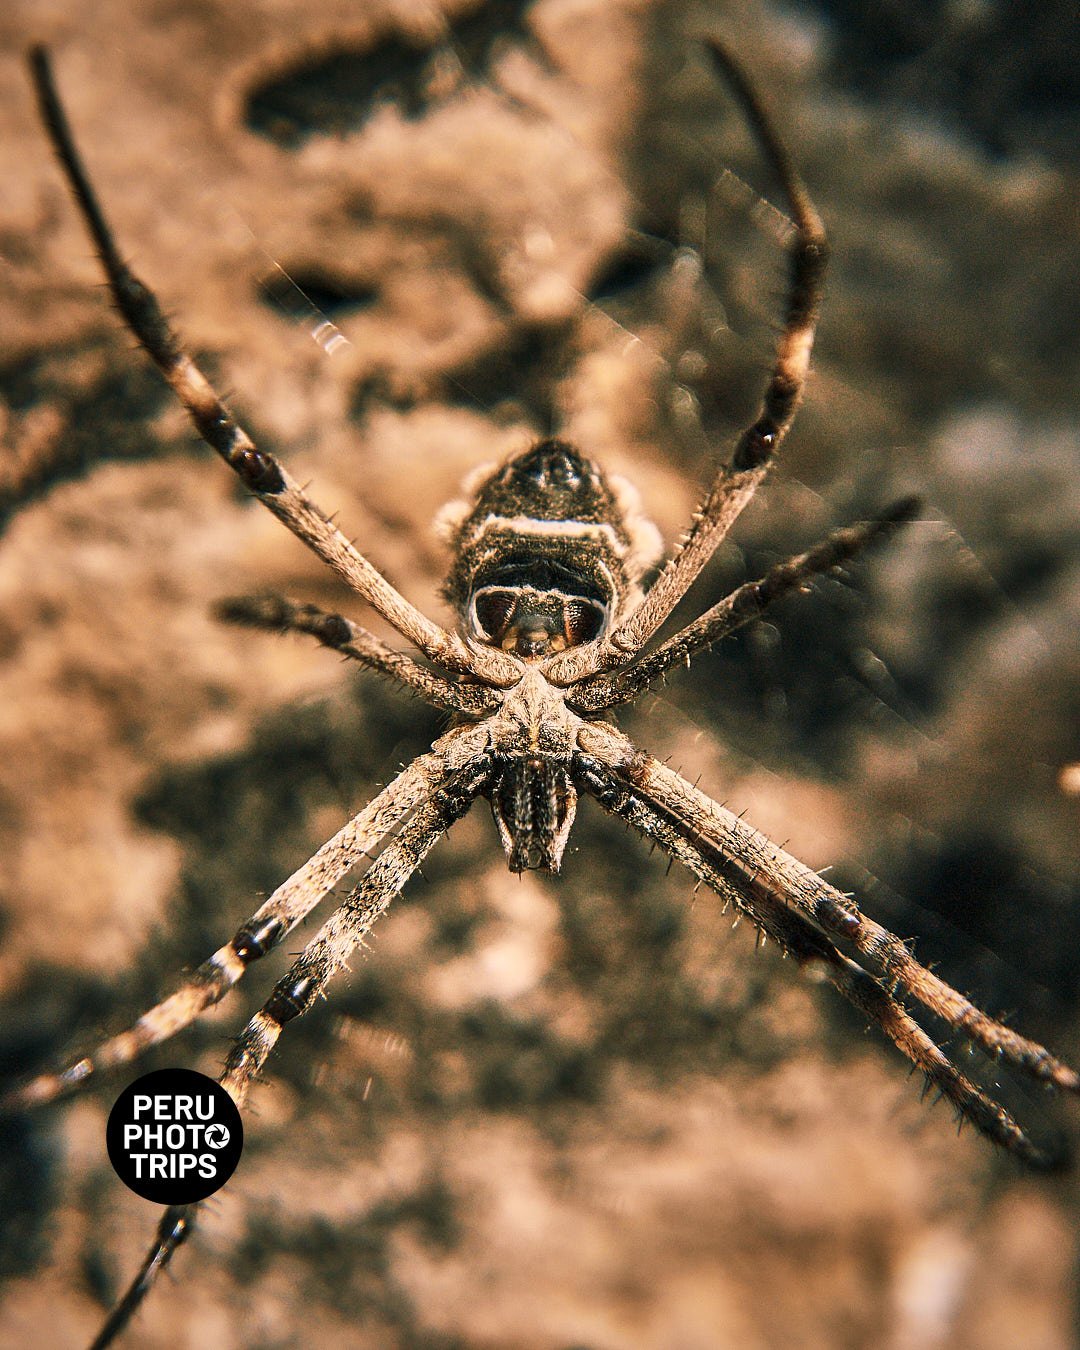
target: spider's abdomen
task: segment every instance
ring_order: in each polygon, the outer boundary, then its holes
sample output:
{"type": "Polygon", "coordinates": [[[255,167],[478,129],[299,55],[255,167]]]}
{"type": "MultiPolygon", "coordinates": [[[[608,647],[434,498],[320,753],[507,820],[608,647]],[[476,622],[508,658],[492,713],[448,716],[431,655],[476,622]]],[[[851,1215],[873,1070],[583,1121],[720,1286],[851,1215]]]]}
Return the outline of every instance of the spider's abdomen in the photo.
{"type": "Polygon", "coordinates": [[[608,480],[598,466],[566,442],[552,439],[541,442],[486,473],[471,504],[455,504],[443,514],[456,554],[445,592],[459,612],[471,637],[531,660],[592,641],[604,633],[636,593],[637,583],[658,552],[659,539],[654,527],[641,517],[634,491],[619,480],[608,480]]]}

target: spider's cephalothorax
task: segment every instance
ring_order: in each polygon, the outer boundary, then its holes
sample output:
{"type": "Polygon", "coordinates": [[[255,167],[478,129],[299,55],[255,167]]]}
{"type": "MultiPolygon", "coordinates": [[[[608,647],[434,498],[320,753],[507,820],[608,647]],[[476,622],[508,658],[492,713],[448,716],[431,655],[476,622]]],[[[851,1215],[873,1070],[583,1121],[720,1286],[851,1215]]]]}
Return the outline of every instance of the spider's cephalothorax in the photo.
{"type": "MultiPolygon", "coordinates": [[[[580,791],[667,853],[799,962],[810,965],[887,1035],[966,1121],[1028,1163],[1053,1161],[1001,1106],[961,1073],[913,1016],[905,1001],[915,1001],[984,1051],[1049,1085],[1080,1093],[1080,1075],[1045,1049],[990,1017],[916,960],[908,945],[861,912],[857,903],[628,739],[608,719],[608,713],[816,576],[852,558],[912,516],[912,501],[899,502],[875,520],[843,528],[724,597],[663,643],[655,637],[753,495],[793,420],[808,370],[827,256],[823,225],[754,90],[721,45],[708,40],[706,50],[733,88],[786,195],[793,220],[787,309],[759,414],[714,471],[710,488],[682,541],[647,592],[639,584],[656,555],[657,534],[640,514],[635,493],[560,440],[545,440],[478,476],[473,500],[448,507],[442,520],[456,557],[445,589],[461,620],[459,632],[447,631],[411,605],[311,500],[273,456],[255,446],[182,346],[150,291],[123,262],[75,147],[43,49],[32,52],[31,65],[46,127],[103,263],[116,306],[189,412],[198,431],[255,496],[425,658],[427,665],[392,648],[348,618],[273,595],[226,602],[223,615],[254,627],[304,632],[453,714],[451,726],[244,920],[231,938],[139,1021],[60,1072],[41,1074],[5,1099],[8,1110],[46,1103],[175,1034],[224,997],[250,966],[282,942],[349,873],[366,866],[362,878],[310,940],[233,1045],[220,1080],[239,1106],[287,1024],[310,1008],[448,828],[481,796],[489,797],[511,869],[559,868],[580,791]]],[[[94,1346],[107,1345],[123,1327],[192,1228],[197,1206],[170,1206],[135,1281],[111,1315],[94,1346]]]]}

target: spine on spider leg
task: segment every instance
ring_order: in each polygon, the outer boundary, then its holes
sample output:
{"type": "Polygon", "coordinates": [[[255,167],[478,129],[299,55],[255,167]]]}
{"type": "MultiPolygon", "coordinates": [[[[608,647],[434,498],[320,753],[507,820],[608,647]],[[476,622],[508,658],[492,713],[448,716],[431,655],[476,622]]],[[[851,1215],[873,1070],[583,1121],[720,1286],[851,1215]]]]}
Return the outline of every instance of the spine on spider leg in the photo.
{"type": "Polygon", "coordinates": [[[726,869],[736,861],[697,836],[690,841],[683,822],[612,775],[602,761],[586,754],[580,754],[576,765],[582,787],[597,799],[603,808],[621,819],[686,867],[702,883],[723,898],[725,911],[730,903],[737,910],[736,927],[740,916],[748,916],[760,933],[772,937],[784,951],[791,951],[801,961],[826,959],[831,948],[824,936],[809,928],[802,944],[787,940],[776,922],[777,912],[786,912],[782,903],[777,908],[771,888],[753,884],[745,869],[735,868],[735,876],[729,876],[726,869]]]}

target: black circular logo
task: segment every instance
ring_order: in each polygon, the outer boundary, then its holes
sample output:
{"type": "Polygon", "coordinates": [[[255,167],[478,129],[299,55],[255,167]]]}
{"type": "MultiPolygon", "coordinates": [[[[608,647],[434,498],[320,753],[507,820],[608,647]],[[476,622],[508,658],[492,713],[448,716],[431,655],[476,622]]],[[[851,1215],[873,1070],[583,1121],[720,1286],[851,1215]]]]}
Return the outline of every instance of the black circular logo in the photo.
{"type": "Polygon", "coordinates": [[[118,1096],[109,1117],[106,1132],[107,1150],[115,1172],[130,1189],[143,1198],[166,1205],[191,1204],[209,1197],[230,1179],[241,1157],[243,1130],[240,1114],[228,1093],[213,1079],[189,1069],[165,1069],[141,1076],[118,1096]]]}

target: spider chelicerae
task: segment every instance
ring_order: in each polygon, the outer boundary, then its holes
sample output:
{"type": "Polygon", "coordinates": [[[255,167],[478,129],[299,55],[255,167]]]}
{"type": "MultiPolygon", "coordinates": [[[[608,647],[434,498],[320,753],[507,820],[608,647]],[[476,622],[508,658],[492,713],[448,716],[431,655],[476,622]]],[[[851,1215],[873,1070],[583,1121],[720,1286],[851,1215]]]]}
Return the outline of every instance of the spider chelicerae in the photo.
{"type": "MultiPolygon", "coordinates": [[[[71,138],[43,50],[30,59],[46,126],[104,266],[119,312],[188,410],[199,432],[252,493],[426,658],[426,664],[393,649],[343,616],[275,597],[229,602],[225,617],[256,627],[305,633],[368,668],[397,680],[451,716],[451,727],[280,887],[175,993],[63,1072],[41,1075],[17,1091],[7,1105],[24,1107],[51,1101],[175,1034],[223,997],[252,963],[272,950],[367,856],[375,860],[304,950],[236,1041],[221,1080],[240,1105],[287,1023],[309,1008],[441,837],[482,796],[489,801],[510,869],[558,872],[582,792],[669,854],[801,963],[815,968],[885,1033],[965,1119],[1012,1153],[1035,1165],[1050,1161],[1005,1110],[965,1078],[905,1009],[911,997],[969,1040],[1045,1083],[1076,1092],[1080,1077],[1046,1050],[988,1016],[915,960],[905,943],[860,912],[858,904],[624,737],[609,715],[677,666],[907,521],[917,507],[905,499],[872,521],[848,527],[736,590],[666,641],[656,636],[761,483],[795,414],[807,374],[826,264],[826,241],[818,214],[751,86],[721,45],[706,47],[738,99],[787,198],[793,223],[787,308],[760,414],[739,438],[675,553],[646,592],[640,582],[657,560],[658,538],[633,493],[561,439],[547,438],[479,477],[470,500],[452,504],[442,516],[455,559],[445,589],[460,621],[448,632],[412,607],[311,501],[273,457],[254,446],[180,344],[150,291],[128,269],[118,251],[71,138]]],[[[140,1272],[100,1333],[99,1345],[118,1335],[193,1226],[195,1206],[168,1209],[140,1272]]]]}

